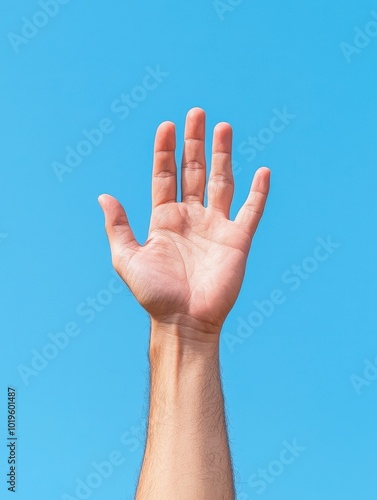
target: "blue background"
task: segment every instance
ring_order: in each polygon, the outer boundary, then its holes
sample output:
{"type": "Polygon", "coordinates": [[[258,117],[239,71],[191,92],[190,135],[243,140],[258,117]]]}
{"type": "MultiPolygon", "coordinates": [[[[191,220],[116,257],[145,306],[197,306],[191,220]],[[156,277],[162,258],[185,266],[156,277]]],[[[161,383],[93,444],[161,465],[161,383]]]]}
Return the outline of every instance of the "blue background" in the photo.
{"type": "Polygon", "coordinates": [[[230,121],[234,130],[235,193],[232,217],[244,202],[256,167],[267,164],[272,172],[272,186],[266,212],[253,244],[242,292],[223,329],[234,336],[242,318],[246,322],[255,300],[264,301],[274,289],[281,289],[286,300],[249,336],[230,350],[222,338],[221,363],[238,495],[241,500],[261,497],[267,500],[374,500],[377,496],[376,454],[377,381],[369,380],[357,390],[351,376],[364,376],[365,360],[376,361],[376,214],[377,38],[347,58],[340,44],[353,44],[357,25],[363,30],[377,7],[375,1],[224,1],[227,11],[210,0],[145,2],[70,1],[26,42],[13,47],[8,33],[21,34],[23,16],[31,20],[40,7],[36,1],[3,2],[1,22],[1,167],[0,200],[1,334],[0,489],[2,498],[13,497],[6,491],[6,401],[8,384],[17,388],[17,498],[45,500],[76,498],[77,480],[95,479],[93,462],[104,462],[117,449],[123,462],[86,495],[93,500],[125,500],[133,497],[142,457],[148,390],[147,351],[150,320],[126,288],[120,293],[102,291],[121,284],[114,276],[97,196],[106,191],[123,202],[139,242],[146,239],[151,206],[150,183],[154,134],[159,122],[172,119],[177,125],[177,162],[180,158],[185,115],[192,106],[201,106],[207,113],[208,161],[213,126],[220,121],[230,121]],[[75,148],[83,138],[82,129],[93,130],[105,117],[112,121],[113,131],[59,181],[51,164],[65,161],[67,145],[75,148]],[[329,237],[340,246],[293,290],[282,279],[283,274],[313,255],[318,239],[329,237]],[[22,366],[32,369],[33,354],[52,342],[48,335],[60,333],[68,322],[75,322],[81,331],[40,370],[22,377],[22,366]],[[278,459],[286,441],[294,442],[306,449],[263,490],[250,485],[250,476],[278,459]],[[123,94],[136,93],[149,68],[159,67],[166,74],[155,89],[147,91],[124,120],[111,106],[123,94]],[[268,127],[275,110],[285,110],[294,117],[256,154],[244,154],[243,142],[268,127]],[[90,296],[107,303],[98,311],[87,305],[90,296]]]}

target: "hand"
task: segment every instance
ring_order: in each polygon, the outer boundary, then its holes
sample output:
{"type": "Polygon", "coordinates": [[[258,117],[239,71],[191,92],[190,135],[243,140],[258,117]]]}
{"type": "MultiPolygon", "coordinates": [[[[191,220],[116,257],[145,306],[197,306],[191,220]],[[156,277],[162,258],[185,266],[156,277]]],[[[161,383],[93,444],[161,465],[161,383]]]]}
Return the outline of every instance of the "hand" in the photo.
{"type": "Polygon", "coordinates": [[[175,126],[172,122],[164,122],[158,127],[155,139],[152,190],[152,211],[148,239],[143,246],[136,241],[123,207],[116,199],[108,195],[100,195],[99,201],[104,212],[106,229],[111,249],[113,265],[139,302],[151,316],[153,320],[164,323],[183,324],[208,333],[219,332],[240,291],[245,271],[246,262],[252,240],[263,212],[269,188],[270,170],[264,167],[256,171],[248,198],[233,221],[228,219],[234,188],[231,166],[232,128],[228,123],[218,123],[214,130],[211,169],[208,184],[208,206],[204,207],[203,202],[206,179],[205,154],[205,112],[199,108],[193,108],[187,113],[182,164],[182,202],[177,202],[175,150],[176,145],[175,126]]]}

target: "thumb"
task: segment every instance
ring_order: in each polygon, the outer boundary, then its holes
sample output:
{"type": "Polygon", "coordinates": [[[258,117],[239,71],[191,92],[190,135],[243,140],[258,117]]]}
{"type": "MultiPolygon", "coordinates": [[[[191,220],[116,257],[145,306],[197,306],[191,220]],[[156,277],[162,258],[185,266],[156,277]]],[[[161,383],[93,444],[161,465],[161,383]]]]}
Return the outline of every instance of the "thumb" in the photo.
{"type": "Polygon", "coordinates": [[[104,193],[103,195],[99,196],[98,201],[104,213],[105,219],[105,227],[110,246],[112,257],[112,261],[115,268],[119,257],[121,256],[127,258],[127,254],[131,257],[134,252],[140,246],[136,240],[133,232],[131,228],[125,211],[121,204],[113,197],[104,193]]]}

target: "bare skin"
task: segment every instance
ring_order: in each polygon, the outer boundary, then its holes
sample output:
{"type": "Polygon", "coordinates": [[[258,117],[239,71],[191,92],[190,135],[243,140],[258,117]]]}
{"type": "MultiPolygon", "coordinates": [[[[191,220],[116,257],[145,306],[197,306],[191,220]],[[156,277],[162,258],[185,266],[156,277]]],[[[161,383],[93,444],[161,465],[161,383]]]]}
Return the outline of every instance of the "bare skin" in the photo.
{"type": "Polygon", "coordinates": [[[257,170],[247,199],[234,220],[228,219],[234,188],[231,165],[232,127],[225,121],[216,125],[213,135],[211,168],[208,183],[208,206],[203,206],[206,177],[205,148],[205,112],[199,108],[193,108],[187,113],[182,164],[181,201],[177,202],[177,189],[175,151],[176,144],[175,127],[172,122],[164,122],[157,129],[155,140],[152,185],[152,211],[148,238],[143,246],[136,241],[124,210],[118,201],[109,195],[101,195],[99,201],[104,212],[106,229],[110,244],[113,265],[151,319],[150,353],[151,381],[147,442],[136,494],[136,500],[231,500],[235,498],[230,454],[226,429],[219,363],[219,343],[221,328],[240,291],[251,243],[264,209],[269,189],[270,171],[264,167],[257,170]]]}

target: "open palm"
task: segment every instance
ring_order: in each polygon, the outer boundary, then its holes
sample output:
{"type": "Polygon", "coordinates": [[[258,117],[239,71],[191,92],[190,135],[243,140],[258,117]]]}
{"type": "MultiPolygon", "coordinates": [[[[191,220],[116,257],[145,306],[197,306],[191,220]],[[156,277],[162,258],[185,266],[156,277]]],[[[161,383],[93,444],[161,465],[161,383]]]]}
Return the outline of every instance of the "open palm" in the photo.
{"type": "Polygon", "coordinates": [[[155,140],[152,191],[152,212],[148,238],[144,245],[140,245],[135,239],[124,210],[118,201],[109,195],[102,195],[99,200],[104,211],[114,267],[129,287],[139,302],[149,313],[153,319],[166,322],[199,324],[204,332],[220,328],[239,294],[252,239],[264,209],[269,187],[269,170],[264,167],[256,171],[249,195],[234,221],[228,219],[234,188],[231,165],[232,129],[228,123],[220,123],[214,128],[211,169],[208,181],[208,207],[203,206],[206,177],[205,154],[205,113],[199,108],[192,108],[186,117],[185,140],[182,162],[182,201],[177,203],[177,189],[175,151],[176,144],[174,123],[163,122],[157,130],[155,140]]]}

